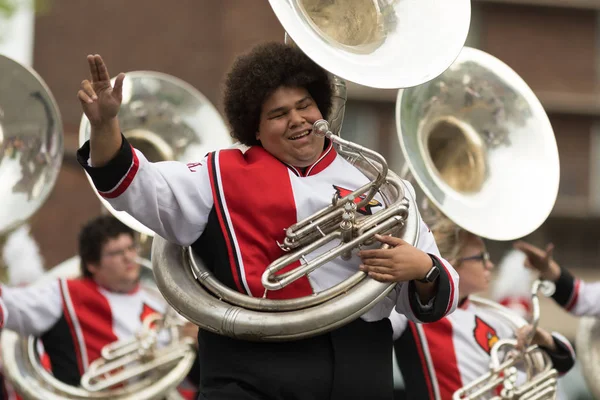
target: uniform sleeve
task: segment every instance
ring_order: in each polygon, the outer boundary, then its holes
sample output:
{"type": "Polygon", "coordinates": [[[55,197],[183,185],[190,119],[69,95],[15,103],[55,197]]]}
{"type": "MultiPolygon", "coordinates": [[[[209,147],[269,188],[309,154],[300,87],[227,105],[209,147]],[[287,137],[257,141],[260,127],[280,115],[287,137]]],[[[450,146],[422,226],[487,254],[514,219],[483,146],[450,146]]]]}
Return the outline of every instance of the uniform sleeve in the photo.
{"type": "Polygon", "coordinates": [[[585,282],[573,277],[568,270],[561,268],[561,274],[559,278],[556,282],[556,290],[552,297],[558,304],[572,314],[578,316],[587,316],[600,317],[600,281],[596,282],[585,282]]]}
{"type": "MultiPolygon", "coordinates": [[[[429,254],[433,263],[439,268],[440,273],[437,285],[437,292],[432,302],[424,307],[419,303],[414,281],[399,283],[398,297],[396,307],[399,312],[407,316],[408,319],[418,323],[423,323],[434,322],[443,318],[451,313],[456,309],[458,302],[458,286],[459,278],[458,274],[448,261],[442,258],[437,247],[433,234],[422,219],[420,219],[420,232],[418,241],[416,247],[429,254]]],[[[414,189],[408,182],[407,184],[414,199],[414,189]]]]}
{"type": "Polygon", "coordinates": [[[55,280],[43,286],[37,285],[25,287],[12,287],[2,286],[1,291],[2,300],[9,315],[5,322],[5,328],[12,330],[22,335],[28,335],[39,336],[48,330],[58,321],[62,314],[63,310],[63,304],[58,280],[55,280]]]}
{"type": "MultiPolygon", "coordinates": [[[[573,348],[570,342],[565,337],[558,333],[552,332],[553,340],[557,350],[553,351],[543,346],[539,346],[543,350],[550,356],[553,366],[560,374],[564,374],[570,370],[575,364],[576,356],[573,348]]],[[[502,324],[498,324],[498,334],[500,339],[508,338],[512,339],[516,338],[514,329],[506,323],[502,324]]]]}
{"type": "Polygon", "coordinates": [[[541,347],[551,358],[554,368],[561,374],[565,374],[574,366],[576,358],[574,350],[570,342],[565,337],[558,333],[553,332],[552,335],[556,349],[554,352],[544,347],[541,347]]]}
{"type": "Polygon", "coordinates": [[[171,161],[152,163],[147,160],[142,153],[136,150],[122,136],[122,145],[118,153],[107,165],[95,168],[89,165],[90,148],[89,141],[80,148],[77,155],[78,161],[90,176],[99,194],[117,210],[126,212],[160,236],[171,242],[183,245],[190,245],[201,235],[207,222],[210,211],[214,206],[206,156],[202,162],[189,164],[171,161]]]}

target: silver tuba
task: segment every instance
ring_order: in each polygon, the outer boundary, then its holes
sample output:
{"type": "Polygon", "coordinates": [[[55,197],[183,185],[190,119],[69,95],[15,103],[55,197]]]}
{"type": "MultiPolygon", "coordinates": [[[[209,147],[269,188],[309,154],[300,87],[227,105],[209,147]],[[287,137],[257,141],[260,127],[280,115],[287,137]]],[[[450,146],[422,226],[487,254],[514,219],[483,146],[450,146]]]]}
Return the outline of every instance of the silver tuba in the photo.
{"type": "Polygon", "coordinates": [[[582,317],[579,324],[575,342],[577,350],[578,359],[581,363],[582,370],[587,386],[595,398],[600,398],[600,383],[598,379],[600,375],[600,349],[598,344],[600,343],[600,319],[592,317],[582,317]]]}
{"type": "MultiPolygon", "coordinates": [[[[276,290],[313,271],[335,257],[347,257],[360,246],[372,242],[374,233],[390,233],[416,245],[419,235],[419,213],[414,200],[404,181],[389,170],[385,159],[377,153],[341,138],[337,135],[345,99],[344,79],[377,88],[399,88],[421,84],[441,73],[454,61],[466,39],[470,16],[469,0],[402,2],[391,0],[322,1],[314,0],[270,0],[270,5],[289,36],[301,50],[326,70],[340,79],[334,80],[337,90],[333,120],[314,123],[313,132],[327,136],[337,147],[338,153],[364,173],[372,181],[343,198],[334,197],[330,206],[285,229],[286,237],[282,246],[286,254],[265,267],[262,282],[265,290],[276,290]],[[371,200],[376,193],[381,194],[386,204],[386,209],[370,217],[357,219],[356,209],[371,200]],[[332,243],[337,245],[308,262],[304,256],[332,243]],[[276,273],[296,260],[302,260],[300,267],[282,274],[276,273]]],[[[245,340],[266,341],[282,341],[300,339],[324,333],[344,325],[359,317],[384,298],[395,285],[374,281],[359,271],[333,287],[306,297],[283,300],[250,297],[234,291],[220,283],[190,248],[183,248],[156,236],[153,241],[152,258],[157,284],[163,295],[178,312],[204,329],[215,333],[245,340]]]]}
{"type": "Polygon", "coordinates": [[[15,230],[26,223],[44,205],[56,182],[63,159],[63,126],[57,103],[43,79],[34,70],[0,54],[0,214],[0,273],[7,274],[2,255],[5,242],[15,230]]]}
{"type": "MultiPolygon", "coordinates": [[[[4,330],[0,339],[5,374],[20,395],[26,400],[88,399],[109,400],[159,399],[182,400],[175,387],[185,378],[195,359],[195,353],[190,342],[179,337],[176,322],[169,311],[165,317],[153,315],[150,320],[146,321],[147,329],[143,330],[134,341],[118,342],[107,345],[102,351],[102,357],[91,363],[82,377],[82,387],[75,387],[59,381],[41,365],[37,339],[32,337],[22,337],[15,332],[4,330]],[[157,348],[155,337],[159,330],[164,328],[170,330],[170,342],[163,348],[157,348]],[[154,321],[159,322],[158,326],[151,326],[154,321]]],[[[32,285],[41,285],[58,278],[76,278],[80,276],[79,257],[72,257],[50,270],[32,285]]],[[[141,271],[141,284],[145,289],[155,293],[157,298],[161,297],[154,284],[150,262],[140,260],[143,267],[141,271]]]]}
{"type": "MultiPolygon", "coordinates": [[[[553,368],[549,355],[536,345],[531,345],[531,337],[524,350],[520,351],[516,349],[517,339],[500,339],[493,347],[491,351],[490,370],[477,379],[461,388],[453,394],[453,400],[552,400],[556,399],[557,393],[558,372],[553,368]],[[522,371],[526,374],[521,378],[518,371],[522,371]]],[[[476,304],[485,308],[511,324],[515,330],[525,325],[526,321],[516,315],[509,310],[493,302],[482,299],[476,299],[476,304]]],[[[533,333],[539,324],[540,313],[538,291],[549,297],[555,288],[550,282],[537,280],[532,286],[533,314],[533,333]]]]}

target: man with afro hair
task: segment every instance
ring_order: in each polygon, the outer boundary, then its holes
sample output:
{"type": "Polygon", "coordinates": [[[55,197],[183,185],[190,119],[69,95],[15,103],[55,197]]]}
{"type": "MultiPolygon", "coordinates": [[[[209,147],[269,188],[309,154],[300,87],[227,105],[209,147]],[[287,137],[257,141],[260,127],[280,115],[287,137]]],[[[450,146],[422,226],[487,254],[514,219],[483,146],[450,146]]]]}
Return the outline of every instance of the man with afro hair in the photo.
{"type": "MultiPolygon", "coordinates": [[[[175,161],[152,163],[130,145],[121,133],[117,119],[124,75],[119,73],[113,87],[103,59],[98,55],[88,55],[91,79],[82,82],[78,97],[92,128],[90,140],[78,151],[78,160],[91,177],[98,191],[118,210],[125,210],[162,237],[175,244],[192,247],[206,265],[223,284],[246,295],[274,299],[290,299],[309,296],[335,286],[361,269],[375,280],[398,283],[386,297],[359,318],[334,331],[311,338],[280,343],[251,342],[223,336],[199,329],[199,349],[201,370],[200,399],[246,399],[297,400],[354,399],[391,400],[393,395],[392,356],[392,331],[388,317],[394,308],[415,322],[428,322],[438,320],[454,310],[457,302],[457,275],[453,268],[440,257],[433,237],[424,224],[416,247],[391,237],[378,237],[389,249],[364,250],[347,260],[337,258],[279,290],[267,291],[260,281],[266,266],[285,254],[278,244],[283,241],[286,228],[329,205],[334,195],[348,193],[369,182],[363,173],[339,155],[330,141],[312,133],[313,123],[330,115],[332,88],[328,74],[295,47],[277,43],[267,43],[258,46],[236,60],[225,81],[224,105],[232,136],[247,147],[245,151],[237,147],[213,152],[192,168],[175,161]]],[[[373,203],[357,212],[367,215],[383,210],[385,201],[377,194],[373,203]]],[[[328,249],[323,247],[305,256],[310,260],[328,249]]]]}

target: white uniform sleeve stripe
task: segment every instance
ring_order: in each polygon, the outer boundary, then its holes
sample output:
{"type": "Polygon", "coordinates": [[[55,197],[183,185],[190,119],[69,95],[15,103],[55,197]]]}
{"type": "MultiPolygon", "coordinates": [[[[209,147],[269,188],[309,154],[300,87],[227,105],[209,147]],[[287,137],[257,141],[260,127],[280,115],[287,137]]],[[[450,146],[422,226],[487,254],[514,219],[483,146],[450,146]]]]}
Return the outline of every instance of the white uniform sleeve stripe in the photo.
{"type": "Polygon", "coordinates": [[[82,362],[83,367],[85,372],[89,365],[87,351],[85,343],[83,339],[83,333],[78,319],[73,306],[68,287],[66,280],[62,279],[60,281],[65,301],[65,304],[74,328],[82,362]]]}

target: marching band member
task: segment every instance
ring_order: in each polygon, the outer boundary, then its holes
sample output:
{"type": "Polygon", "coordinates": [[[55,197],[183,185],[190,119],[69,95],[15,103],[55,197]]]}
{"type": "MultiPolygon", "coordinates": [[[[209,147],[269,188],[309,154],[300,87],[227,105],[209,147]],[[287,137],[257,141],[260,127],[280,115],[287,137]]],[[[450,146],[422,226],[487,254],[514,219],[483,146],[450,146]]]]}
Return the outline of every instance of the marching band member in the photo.
{"type": "MultiPolygon", "coordinates": [[[[106,67],[100,55],[88,56],[92,80],[82,82],[78,97],[92,127],[90,140],[78,152],[78,160],[92,178],[99,193],[117,210],[125,210],[159,235],[178,245],[191,245],[221,282],[242,293],[257,297],[264,295],[261,275],[268,264],[284,254],[277,244],[283,240],[285,228],[329,205],[334,194],[356,189],[369,181],[360,171],[339,156],[330,142],[311,133],[313,123],[327,116],[331,107],[332,87],[327,73],[297,49],[283,44],[272,43],[260,46],[237,60],[227,78],[225,92],[225,112],[234,137],[249,148],[245,153],[235,148],[213,152],[195,164],[168,162],[151,163],[122,136],[117,119],[124,75],[119,73],[113,88],[106,67]]],[[[200,399],[345,399],[350,398],[391,399],[393,395],[391,350],[392,332],[388,317],[393,308],[414,322],[436,321],[456,309],[457,274],[452,267],[440,257],[432,235],[425,230],[416,247],[395,239],[381,239],[395,247],[386,250],[382,263],[364,267],[374,279],[397,283],[395,290],[362,317],[330,333],[312,338],[281,343],[249,342],[222,336],[200,329],[199,336],[201,374],[200,399]]],[[[361,259],[355,255],[350,260],[336,259],[281,290],[268,292],[268,298],[286,299],[306,296],[333,286],[357,272],[361,259]]],[[[382,198],[377,197],[359,213],[372,214],[384,208],[382,198]]]]}
{"type": "Polygon", "coordinates": [[[137,262],[137,248],[134,239],[134,232],[112,216],[101,216],[85,224],[79,235],[79,250],[82,277],[78,279],[55,279],[41,286],[13,287],[2,285],[1,297],[10,313],[5,327],[22,335],[32,335],[40,338],[49,357],[52,371],[56,379],[73,386],[79,386],[81,377],[91,362],[100,357],[101,348],[112,342],[133,337],[142,327],[142,320],[152,313],[165,313],[166,303],[156,296],[140,288],[140,266],[137,262]]]}
{"type": "Polygon", "coordinates": [[[527,257],[525,261],[525,266],[540,273],[540,278],[554,282],[556,286],[556,290],[552,297],[558,304],[570,313],[577,316],[589,316],[600,317],[600,281],[594,282],[585,282],[575,277],[566,269],[561,267],[554,259],[553,254],[554,245],[548,244],[544,250],[523,241],[520,241],[514,244],[515,248],[525,253],[527,257]]]}
{"type": "MultiPolygon", "coordinates": [[[[394,347],[397,358],[406,386],[407,399],[451,400],[454,392],[478,378],[489,371],[491,349],[498,340],[515,337],[515,333],[505,321],[470,302],[469,295],[487,290],[494,264],[490,260],[483,239],[461,228],[442,215],[430,225],[442,254],[454,265],[460,277],[459,291],[460,299],[458,309],[452,314],[434,323],[419,325],[396,313],[391,315],[395,341],[394,347]]],[[[558,333],[549,333],[538,327],[531,344],[537,344],[549,354],[556,369],[561,373],[568,371],[574,364],[575,356],[570,343],[558,333]]],[[[526,336],[531,333],[533,327],[529,325],[519,329],[516,333],[519,348],[523,348],[526,336]]]]}

